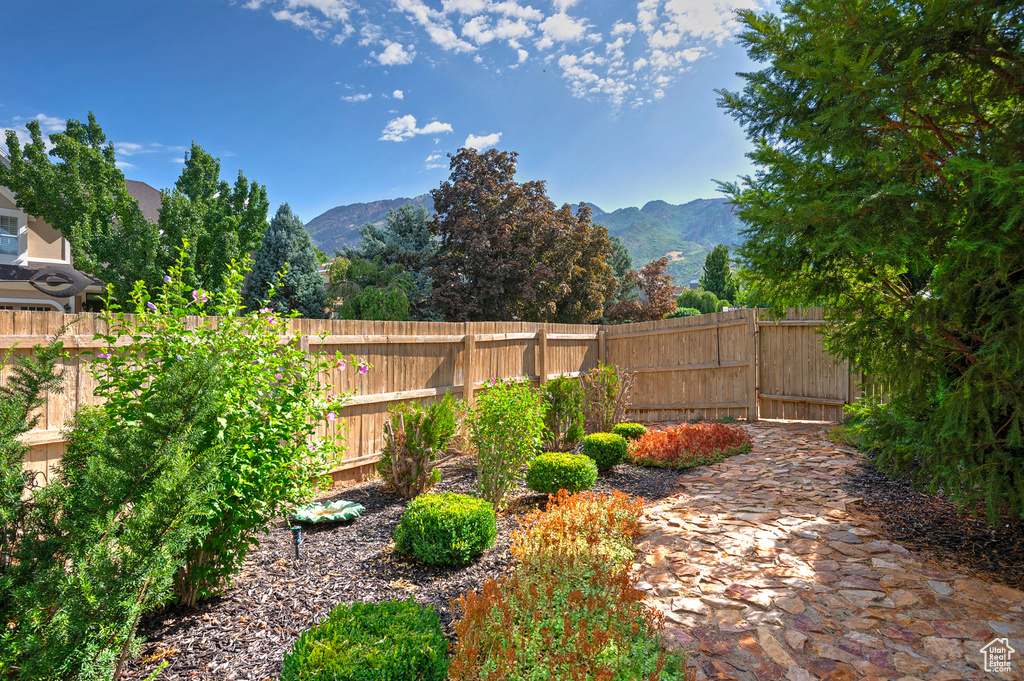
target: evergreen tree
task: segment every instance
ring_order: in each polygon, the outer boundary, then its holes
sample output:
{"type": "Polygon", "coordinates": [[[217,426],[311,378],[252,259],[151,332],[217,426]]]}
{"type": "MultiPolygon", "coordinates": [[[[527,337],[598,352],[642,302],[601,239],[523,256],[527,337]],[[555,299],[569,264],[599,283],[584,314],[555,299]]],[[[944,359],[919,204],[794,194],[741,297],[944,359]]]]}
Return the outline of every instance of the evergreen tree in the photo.
{"type": "Polygon", "coordinates": [[[712,293],[719,299],[727,302],[732,301],[736,293],[736,284],[729,265],[729,248],[719,243],[707,254],[700,283],[702,289],[712,293]]]}
{"type": "Polygon", "coordinates": [[[268,304],[282,315],[295,311],[305,318],[325,318],[327,305],[323,279],[319,272],[319,260],[310,236],[300,219],[293,213],[286,202],[281,206],[264,234],[262,244],[254,256],[253,268],[246,287],[246,307],[251,310],[259,309],[266,302],[271,286],[275,290],[268,304]]]}
{"type": "Polygon", "coordinates": [[[746,74],[742,92],[721,91],[721,103],[748,131],[758,172],[726,188],[748,228],[739,252],[754,290],[775,306],[823,304],[832,322],[824,331],[830,350],[883,380],[889,402],[869,409],[862,429],[880,464],[891,471],[914,473],[919,482],[944,490],[969,509],[983,501],[991,522],[1006,512],[1024,516],[1024,249],[1024,4],[983,0],[946,0],[933,2],[794,0],[781,3],[782,17],[743,11],[741,41],[761,70],[746,74]]]}

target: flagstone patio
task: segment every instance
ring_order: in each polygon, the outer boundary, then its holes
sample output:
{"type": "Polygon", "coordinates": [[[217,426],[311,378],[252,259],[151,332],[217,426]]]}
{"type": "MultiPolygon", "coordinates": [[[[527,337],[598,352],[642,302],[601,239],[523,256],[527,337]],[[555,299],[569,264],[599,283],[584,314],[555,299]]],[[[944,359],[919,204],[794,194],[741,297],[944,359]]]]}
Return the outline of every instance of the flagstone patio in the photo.
{"type": "Polygon", "coordinates": [[[863,460],[856,450],[827,441],[823,424],[775,422],[744,424],[754,441],[753,451],[698,470],[683,479],[679,493],[648,508],[639,544],[640,588],[648,593],[647,600],[664,613],[668,639],[689,651],[699,679],[738,681],[849,681],[860,678],[950,681],[988,678],[1021,680],[1024,666],[1024,591],[944,570],[933,561],[887,539],[883,522],[853,509],[854,497],[837,484],[863,460]],[[1009,673],[986,672],[982,648],[999,639],[998,645],[1013,648],[1009,673]]]}

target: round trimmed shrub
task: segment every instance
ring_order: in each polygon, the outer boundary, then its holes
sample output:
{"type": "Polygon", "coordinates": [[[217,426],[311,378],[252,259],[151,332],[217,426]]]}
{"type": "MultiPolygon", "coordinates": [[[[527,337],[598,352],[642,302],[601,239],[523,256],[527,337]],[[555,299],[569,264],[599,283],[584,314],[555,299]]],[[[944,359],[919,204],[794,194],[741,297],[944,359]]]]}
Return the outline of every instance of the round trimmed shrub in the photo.
{"type": "Polygon", "coordinates": [[[283,669],[278,681],[444,681],[447,677],[449,663],[446,640],[437,614],[432,606],[424,607],[411,600],[342,604],[333,609],[326,620],[302,633],[283,660],[283,669]]]}
{"type": "Polygon", "coordinates": [[[437,565],[465,565],[472,561],[493,544],[496,538],[496,515],[492,505],[484,500],[463,494],[443,493],[439,494],[425,494],[411,500],[393,535],[397,550],[422,562],[437,565]]]}
{"type": "Polygon", "coordinates": [[[584,455],[552,452],[539,455],[532,461],[526,476],[527,487],[537,492],[553,494],[562,489],[572,493],[588,489],[597,481],[598,469],[593,459],[584,455]]]}
{"type": "Polygon", "coordinates": [[[616,425],[612,429],[612,433],[624,437],[627,441],[632,440],[637,440],[644,436],[648,431],[647,427],[638,423],[621,423],[616,425]]]}
{"type": "Polygon", "coordinates": [[[595,433],[585,437],[582,442],[582,453],[594,460],[599,471],[607,471],[624,459],[627,452],[627,440],[620,435],[609,433],[595,433]]]}

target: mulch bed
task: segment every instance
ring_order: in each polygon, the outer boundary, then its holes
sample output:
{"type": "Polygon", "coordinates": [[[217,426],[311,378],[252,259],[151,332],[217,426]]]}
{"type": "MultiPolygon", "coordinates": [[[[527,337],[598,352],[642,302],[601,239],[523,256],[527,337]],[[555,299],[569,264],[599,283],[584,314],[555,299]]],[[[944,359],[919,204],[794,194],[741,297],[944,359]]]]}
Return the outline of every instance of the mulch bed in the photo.
{"type": "MultiPolygon", "coordinates": [[[[392,534],[408,502],[387,490],[381,482],[369,482],[343,489],[325,499],[341,498],[362,504],[366,510],[360,517],[347,523],[303,528],[300,560],[295,562],[292,535],[283,519],[271,524],[260,545],[250,553],[232,588],[223,596],[190,609],[170,607],[147,616],[140,624],[140,634],[146,639],[141,656],[128,666],[124,678],[143,679],[165,658],[169,664],[159,678],[165,681],[185,679],[252,680],[277,679],[283,655],[300,633],[322,619],[340,602],[375,601],[410,598],[435,607],[447,634],[452,637],[451,600],[507,572],[511,564],[511,533],[524,513],[543,506],[547,498],[522,487],[512,492],[511,511],[498,515],[498,540],[477,562],[462,568],[436,568],[422,565],[393,552],[392,534]]],[[[675,493],[682,472],[622,464],[601,476],[592,491],[605,492],[616,490],[651,501],[675,493]]],[[[477,476],[470,457],[459,457],[443,467],[443,477],[434,491],[472,493],[477,476]]]]}
{"type": "Polygon", "coordinates": [[[890,478],[873,465],[865,464],[858,473],[844,483],[844,487],[863,499],[858,505],[861,511],[878,516],[885,521],[892,538],[952,569],[1017,588],[1024,588],[1024,519],[1005,518],[995,527],[987,526],[982,508],[979,515],[958,512],[955,504],[944,494],[933,495],[914,488],[909,476],[890,478]]]}

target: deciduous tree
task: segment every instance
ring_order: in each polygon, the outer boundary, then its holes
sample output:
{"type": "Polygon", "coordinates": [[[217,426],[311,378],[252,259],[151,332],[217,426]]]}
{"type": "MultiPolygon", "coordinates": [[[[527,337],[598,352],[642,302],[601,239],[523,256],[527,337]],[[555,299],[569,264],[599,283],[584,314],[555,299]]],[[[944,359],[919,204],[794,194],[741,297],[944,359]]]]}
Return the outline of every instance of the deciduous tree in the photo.
{"type": "Polygon", "coordinates": [[[627,280],[640,291],[639,300],[624,300],[610,307],[607,312],[607,317],[614,323],[653,321],[658,320],[675,311],[677,307],[675,297],[680,288],[674,285],[672,276],[664,274],[669,262],[666,256],[644,266],[639,272],[632,270],[627,276],[627,280]]]}
{"type": "Polygon", "coordinates": [[[491,150],[481,153],[464,148],[450,158],[450,179],[431,192],[437,216],[433,226],[440,239],[440,249],[433,270],[435,306],[447,320],[512,320],[586,322],[600,317],[604,300],[613,295],[616,282],[606,261],[611,249],[605,228],[591,224],[589,209],[574,215],[567,204],[558,210],[546,195],[543,181],[515,182],[517,153],[491,150]]]}
{"type": "Polygon", "coordinates": [[[832,351],[884,379],[890,402],[873,410],[865,434],[878,449],[880,462],[890,470],[915,472],[919,480],[953,494],[962,505],[984,501],[990,520],[1007,511],[1024,516],[1024,324],[1024,144],[1024,7],[1019,3],[959,0],[909,3],[892,0],[795,0],[782,3],[781,16],[743,11],[741,42],[762,69],[744,75],[747,84],[741,92],[721,91],[721,103],[748,131],[759,172],[725,188],[749,227],[740,255],[759,294],[776,304],[824,304],[833,324],[825,334],[832,351]]]}

